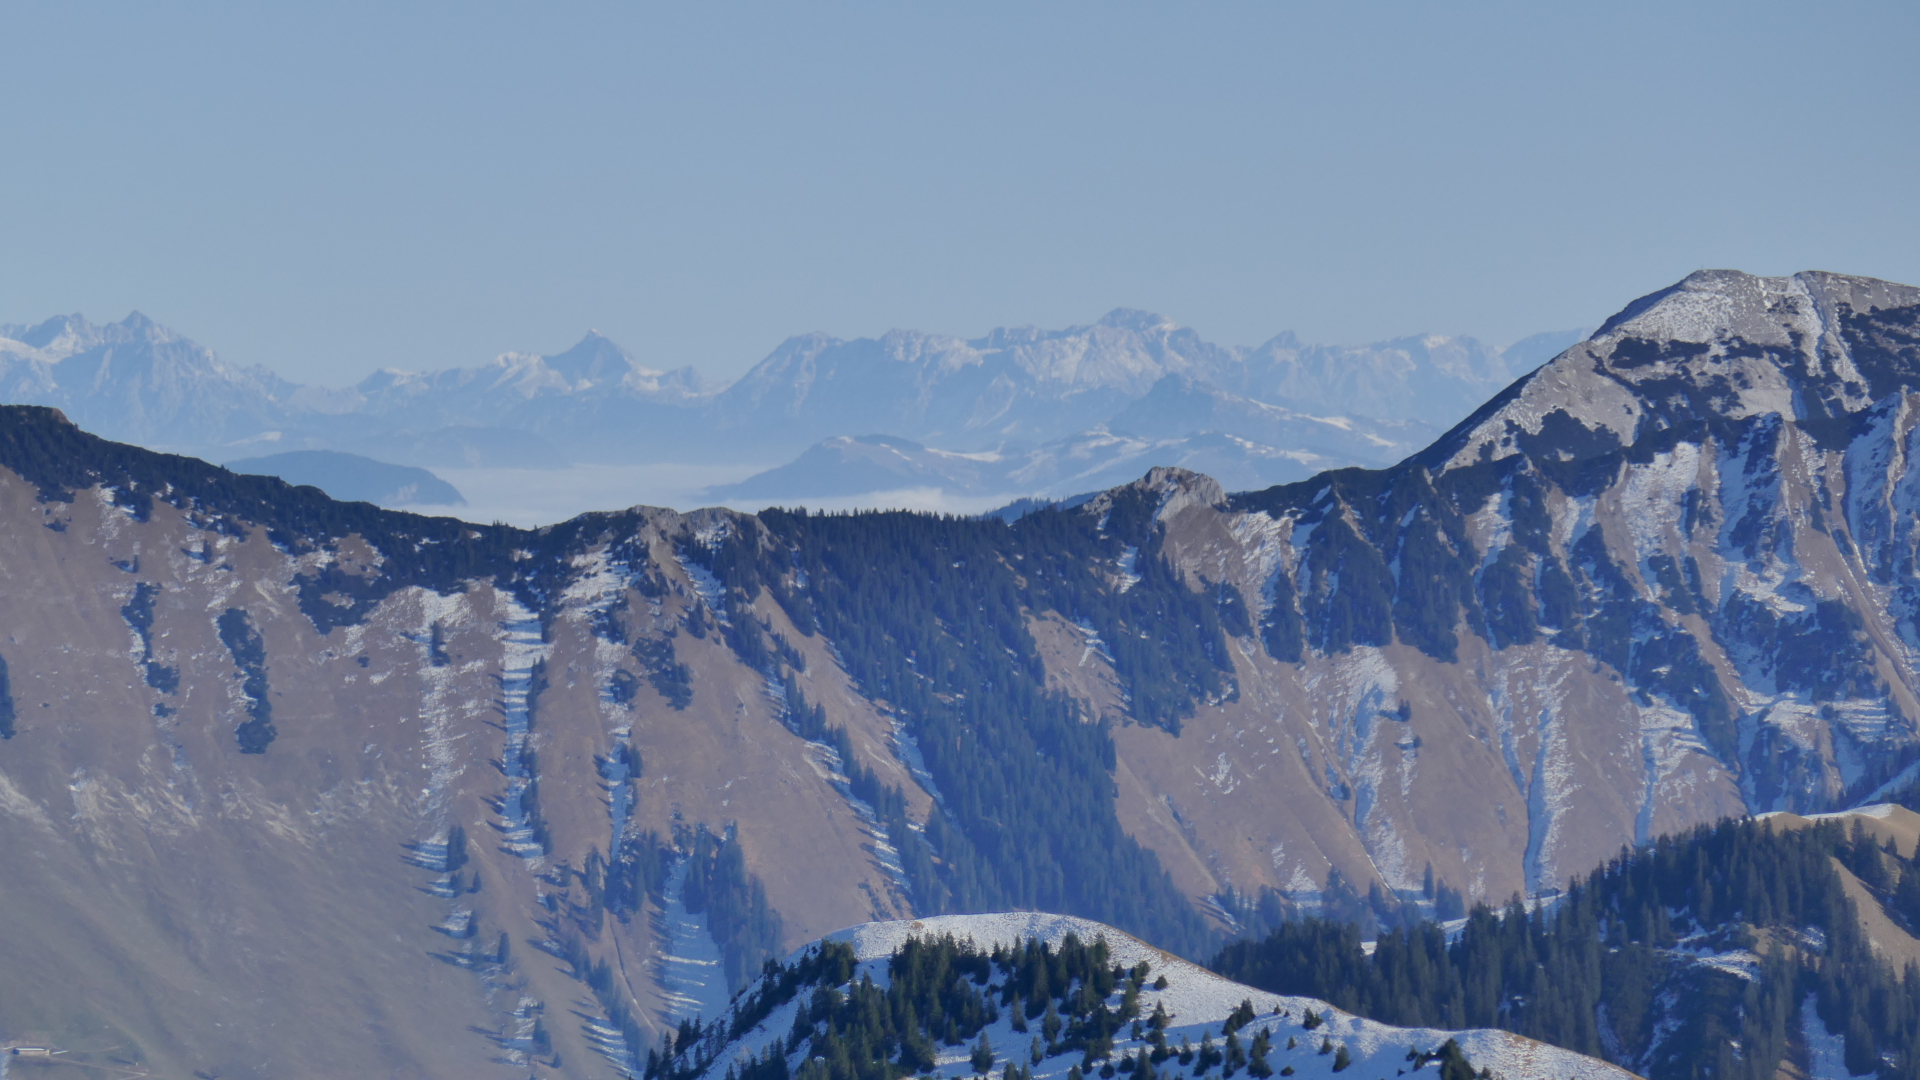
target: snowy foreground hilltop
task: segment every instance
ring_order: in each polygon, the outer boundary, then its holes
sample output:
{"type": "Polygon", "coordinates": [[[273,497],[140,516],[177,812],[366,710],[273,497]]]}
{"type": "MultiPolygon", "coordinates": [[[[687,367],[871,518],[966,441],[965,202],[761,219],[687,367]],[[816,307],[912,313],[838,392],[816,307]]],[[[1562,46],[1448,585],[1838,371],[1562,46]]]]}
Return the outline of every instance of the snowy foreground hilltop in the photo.
{"type": "MultiPolygon", "coordinates": [[[[1223,1074],[1231,1063],[1258,1077],[1257,1065],[1221,1060],[1227,1024],[1236,1027],[1236,1047],[1267,1045],[1270,1074],[1310,1080],[1339,1073],[1354,1080],[1371,1080],[1440,1069],[1436,1051],[1454,1039],[1475,1071],[1487,1070],[1499,1080],[1623,1080],[1634,1075],[1608,1063],[1498,1030],[1452,1031],[1393,1027],[1349,1015],[1315,999],[1270,994],[1219,976],[1096,921],[1041,913],[999,913],[868,923],[823,938],[852,948],[851,978],[828,987],[789,976],[783,994],[777,972],[745,991],[697,1044],[658,1069],[658,1075],[765,1077],[800,1073],[815,1051],[804,1033],[829,988],[847,996],[867,978],[882,993],[889,988],[894,959],[910,941],[933,942],[949,935],[982,951],[1019,950],[1030,940],[1058,950],[1072,937],[1085,944],[1105,941],[1108,965],[1130,971],[1149,965],[1137,986],[1131,1018],[1116,1023],[1109,1057],[1087,1068],[1087,1076],[1106,1075],[1101,1064],[1117,1065],[1122,1076],[1155,1047],[1155,1014],[1165,1010],[1162,1038],[1169,1051],[1153,1069],[1157,1076],[1223,1074]],[[787,999],[756,1019],[755,1015],[780,996],[787,999]],[[1252,1003],[1252,1020],[1246,1022],[1243,1002],[1252,1003]],[[1183,1042],[1192,1052],[1181,1062],[1183,1042]],[[784,1067],[773,1060],[784,1050],[784,1067]]],[[[1089,1063],[1084,1048],[1038,1049],[1053,1039],[1042,1031],[1054,1014],[1026,1019],[1007,967],[987,967],[986,1001],[1000,1003],[980,1030],[995,1056],[989,1071],[998,1078],[1011,1063],[1017,1076],[1058,1080],[1089,1063]]],[[[977,1034],[956,1045],[932,1040],[933,1065],[915,1072],[956,1080],[976,1074],[977,1034]]],[[[821,942],[792,953],[782,971],[794,973],[822,954],[821,942]]],[[[1126,1003],[1129,980],[1122,975],[1099,1007],[1114,1010],[1126,1003]]],[[[1057,1028],[1064,1043],[1075,1025],[1069,1018],[1057,1028]]],[[[1068,987],[1054,986],[1047,996],[1067,1000],[1068,987]]]]}

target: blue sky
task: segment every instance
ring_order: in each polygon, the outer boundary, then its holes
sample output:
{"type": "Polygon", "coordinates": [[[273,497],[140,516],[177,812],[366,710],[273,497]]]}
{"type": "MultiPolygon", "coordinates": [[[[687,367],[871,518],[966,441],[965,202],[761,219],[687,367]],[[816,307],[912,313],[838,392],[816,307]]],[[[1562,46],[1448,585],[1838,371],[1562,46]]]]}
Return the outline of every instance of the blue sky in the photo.
{"type": "Polygon", "coordinates": [[[895,326],[973,335],[998,324],[1081,324],[1116,306],[1151,307],[1221,342],[1253,344],[1288,328],[1310,340],[1359,341],[1417,332],[1466,332],[1499,342],[1538,330],[1593,324],[1628,300],[1706,265],[1780,274],[1813,267],[1920,283],[1920,5],[1909,3],[1304,4],[1264,3],[138,4],[0,3],[0,322],[78,310],[100,320],[137,308],[242,362],[261,362],[302,381],[342,385],[378,368],[477,364],[504,350],[556,351],[596,327],[662,368],[689,364],[731,378],[792,333],[877,334],[895,326]]]}

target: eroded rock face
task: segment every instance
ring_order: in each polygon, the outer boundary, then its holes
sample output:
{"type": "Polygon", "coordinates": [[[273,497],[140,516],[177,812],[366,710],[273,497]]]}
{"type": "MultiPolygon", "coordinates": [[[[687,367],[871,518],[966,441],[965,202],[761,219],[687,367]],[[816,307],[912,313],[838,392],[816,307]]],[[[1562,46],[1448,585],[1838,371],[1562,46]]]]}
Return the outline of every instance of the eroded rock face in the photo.
{"type": "Polygon", "coordinates": [[[1233,581],[1259,602],[1265,659],[1287,662],[1241,684],[1276,696],[1264,712],[1303,718],[1288,734],[1320,787],[1341,803],[1387,885],[1411,889],[1426,865],[1481,894],[1550,888],[1627,843],[1724,812],[1822,809],[1865,796],[1900,776],[1914,758],[1913,498],[1907,460],[1919,364],[1920,290],[1822,273],[1775,279],[1706,271],[1628,308],[1592,337],[1511,388],[1429,450],[1390,471],[1331,473],[1308,483],[1235,497],[1232,512],[1169,522],[1169,544],[1191,577],[1233,581]],[[1499,827],[1459,836],[1457,850],[1431,841],[1489,813],[1499,827]]]}
{"type": "MultiPolygon", "coordinates": [[[[276,482],[221,474],[199,463],[96,443],[44,410],[6,417],[17,463],[22,440],[81,469],[107,470],[114,482],[43,490],[11,471],[0,477],[0,588],[10,619],[1,642],[14,721],[0,747],[0,849],[6,862],[0,965],[20,974],[0,996],[0,1031],[60,1046],[93,1047],[176,1074],[338,1076],[343,1070],[427,1076],[527,1075],[536,1019],[571,1075],[602,1074],[608,1058],[631,1052],[576,970],[608,964],[648,1039],[689,989],[668,971],[661,906],[642,896],[623,914],[605,883],[624,840],[701,825],[734,830],[747,865],[776,901],[786,936],[816,935],[866,918],[910,912],[832,767],[832,751],[794,735],[764,675],[744,668],[718,632],[686,633],[688,612],[707,603],[673,550],[691,526],[677,515],[640,511],[604,518],[563,540],[369,512],[361,520],[276,482]],[[695,689],[679,709],[646,679],[670,666],[695,689]]],[[[796,682],[825,706],[891,784],[914,785],[889,752],[878,714],[834,676],[822,641],[805,641],[768,608],[774,624],[814,656],[796,682]]]]}
{"type": "Polygon", "coordinates": [[[20,976],[0,993],[0,1035],[131,1048],[127,1060],[211,1074],[577,1075],[632,1054],[713,987],[688,972],[753,969],[755,956],[858,922],[973,908],[1069,910],[1192,952],[1228,923],[1209,898],[1277,890],[1304,904],[1334,893],[1418,898],[1428,877],[1471,900],[1552,889],[1633,841],[1730,813],[1828,810],[1902,780],[1917,755],[1914,431],[1920,411],[1920,290],[1825,274],[1774,280],[1711,272],[1637,303],[1408,462],[1237,496],[1179,469],[1018,521],[625,510],[532,532],[391,513],[88,437],[48,409],[0,415],[0,698],[0,966],[20,976]],[[726,940],[690,958],[683,856],[695,851],[744,873],[713,919],[726,940]]]}

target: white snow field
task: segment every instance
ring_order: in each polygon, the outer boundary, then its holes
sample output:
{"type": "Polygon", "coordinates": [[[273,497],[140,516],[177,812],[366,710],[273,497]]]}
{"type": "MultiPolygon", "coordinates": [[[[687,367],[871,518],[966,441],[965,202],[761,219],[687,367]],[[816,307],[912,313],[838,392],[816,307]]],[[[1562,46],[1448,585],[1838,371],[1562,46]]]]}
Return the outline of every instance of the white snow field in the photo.
{"type": "MultiPolygon", "coordinates": [[[[1252,1002],[1257,1018],[1240,1033],[1244,1045],[1264,1027],[1272,1030],[1273,1051],[1267,1059],[1277,1073],[1291,1065],[1298,1080],[1333,1077],[1334,1052],[1321,1053],[1322,1040],[1346,1047],[1352,1059],[1341,1080],[1386,1080],[1401,1075],[1416,1075],[1409,1050],[1436,1051],[1449,1037],[1457,1040],[1476,1070],[1487,1067],[1500,1080],[1629,1080],[1634,1074],[1606,1062],[1497,1030],[1451,1031],[1394,1027],[1352,1016],[1315,999],[1272,994],[1233,982],[1103,924],[1080,918],[1038,912],[946,916],[863,924],[828,935],[826,940],[851,943],[860,962],[852,981],[869,974],[878,986],[886,986],[888,959],[910,937],[954,936],[988,949],[1033,938],[1057,945],[1071,933],[1088,942],[1104,936],[1115,962],[1128,967],[1145,959],[1153,969],[1139,1003],[1144,1016],[1162,1002],[1173,1020],[1165,1035],[1176,1046],[1183,1035],[1197,1045],[1205,1034],[1219,1038],[1221,1024],[1244,999],[1252,1002]],[[1303,1019],[1309,1008],[1326,1019],[1315,1030],[1304,1029],[1303,1019]],[[1152,980],[1163,974],[1169,981],[1166,990],[1151,990],[1152,980]]],[[[787,1035],[804,994],[779,1008],[719,1055],[706,1075],[723,1077],[731,1063],[758,1054],[787,1035]]],[[[1008,1060],[1026,1065],[1033,1035],[1014,1032],[1009,1016],[984,1029],[998,1056],[991,1075],[997,1077],[1008,1060]]],[[[973,1076],[969,1046],[939,1046],[936,1074],[948,1080],[973,1076]]],[[[1058,1080],[1083,1059],[1077,1051],[1045,1059],[1031,1068],[1035,1080],[1058,1080]]],[[[1116,1033],[1113,1060],[1138,1052],[1147,1042],[1127,1038],[1128,1029],[1116,1033]]],[[[1171,1061],[1161,1069],[1170,1074],[1186,1071],[1171,1061]]],[[[1436,1076],[1439,1067],[1436,1061],[1418,1072],[1436,1076]]],[[[797,1070],[804,1048],[788,1059],[797,1070]]]]}

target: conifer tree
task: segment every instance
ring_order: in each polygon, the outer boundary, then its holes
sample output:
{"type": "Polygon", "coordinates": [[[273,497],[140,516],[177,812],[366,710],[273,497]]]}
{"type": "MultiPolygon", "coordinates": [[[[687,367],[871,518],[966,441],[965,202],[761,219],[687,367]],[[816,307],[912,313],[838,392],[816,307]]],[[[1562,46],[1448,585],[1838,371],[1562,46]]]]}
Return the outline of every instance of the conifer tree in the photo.
{"type": "Polygon", "coordinates": [[[1441,1062],[1438,1080],[1475,1080],[1475,1073],[1456,1040],[1450,1038],[1440,1049],[1438,1056],[1441,1062]]]}
{"type": "Polygon", "coordinates": [[[970,1062],[975,1073],[984,1076],[989,1072],[995,1060],[995,1054],[986,1032],[982,1030],[970,1056],[970,1062]]]}
{"type": "Polygon", "coordinates": [[[1247,1067],[1250,1074],[1262,1080],[1271,1075],[1273,1070],[1266,1060],[1270,1050],[1270,1041],[1271,1029],[1263,1028],[1261,1032],[1255,1036],[1250,1049],[1247,1067]]]}

